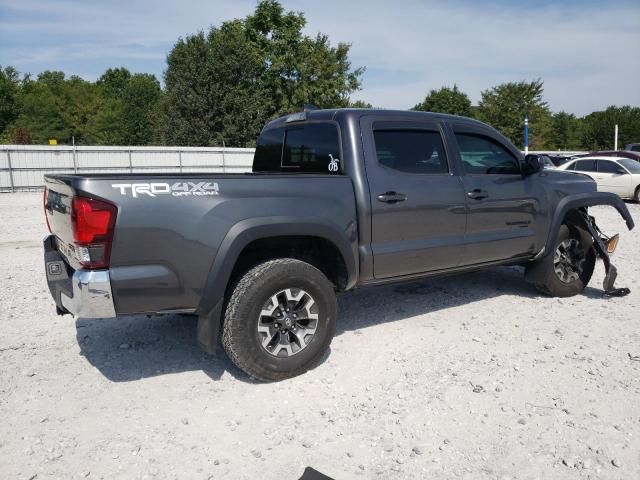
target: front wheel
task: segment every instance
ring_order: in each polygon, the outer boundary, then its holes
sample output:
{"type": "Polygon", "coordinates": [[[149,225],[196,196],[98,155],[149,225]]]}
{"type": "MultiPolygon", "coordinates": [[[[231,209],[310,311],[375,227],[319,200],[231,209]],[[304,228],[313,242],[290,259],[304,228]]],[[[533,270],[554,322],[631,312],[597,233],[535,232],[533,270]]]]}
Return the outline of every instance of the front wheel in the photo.
{"type": "Polygon", "coordinates": [[[333,286],[322,272],[306,262],[289,258],[283,258],[267,261],[252,268],[237,283],[226,306],[222,338],[223,347],[230,358],[237,366],[252,377],[264,381],[275,381],[297,376],[314,366],[328,349],[335,332],[337,304],[333,286]]]}
{"type": "Polygon", "coordinates": [[[553,253],[527,267],[529,269],[536,269],[535,276],[538,280],[533,284],[539,291],[550,296],[561,297],[567,297],[576,295],[582,292],[590,280],[595,266],[596,254],[591,236],[584,230],[574,226],[561,225],[554,247],[553,253]]]}

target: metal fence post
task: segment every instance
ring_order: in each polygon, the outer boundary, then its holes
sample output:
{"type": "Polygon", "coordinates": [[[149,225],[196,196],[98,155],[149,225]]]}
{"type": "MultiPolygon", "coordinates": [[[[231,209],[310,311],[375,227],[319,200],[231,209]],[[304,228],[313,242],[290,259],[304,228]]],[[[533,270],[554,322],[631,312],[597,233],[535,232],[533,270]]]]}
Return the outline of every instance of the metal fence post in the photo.
{"type": "Polygon", "coordinates": [[[130,173],[133,173],[132,156],[132,152],[129,148],[128,152],[128,156],[129,166],[130,173]]]}
{"type": "Polygon", "coordinates": [[[74,143],[72,155],[73,160],[74,174],[77,174],[78,169],[77,160],[77,154],[75,145],[74,143]]]}
{"type": "Polygon", "coordinates": [[[7,156],[9,173],[10,187],[12,192],[15,192],[15,188],[13,174],[10,150],[7,150],[7,156]]]}
{"type": "Polygon", "coordinates": [[[222,152],[222,165],[223,173],[226,173],[226,165],[225,152],[226,148],[225,143],[223,138],[222,141],[223,145],[222,152]]]}
{"type": "Polygon", "coordinates": [[[184,172],[183,171],[182,151],[180,148],[178,151],[179,169],[180,173],[184,172]]]}

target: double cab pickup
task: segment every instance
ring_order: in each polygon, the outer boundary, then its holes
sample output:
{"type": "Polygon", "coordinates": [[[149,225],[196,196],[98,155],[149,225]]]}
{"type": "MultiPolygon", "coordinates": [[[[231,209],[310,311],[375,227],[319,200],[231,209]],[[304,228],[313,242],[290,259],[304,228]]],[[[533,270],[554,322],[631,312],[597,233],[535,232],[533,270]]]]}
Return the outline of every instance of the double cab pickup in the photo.
{"type": "Polygon", "coordinates": [[[605,237],[587,211],[593,204],[614,206],[631,229],[634,223],[624,203],[614,194],[597,192],[595,182],[586,176],[542,168],[542,160],[534,155],[524,157],[504,136],[489,126],[471,119],[435,113],[353,109],[303,111],[267,123],[257,142],[252,172],[241,174],[138,174],[46,175],[44,206],[50,234],[44,241],[47,280],[58,312],[91,319],[133,314],[188,314],[198,316],[197,339],[206,352],[214,353],[219,342],[235,364],[255,379],[271,382],[301,374],[318,362],[331,343],[338,317],[336,294],[354,288],[475,270],[500,265],[525,266],[525,278],[538,290],[550,296],[578,295],[590,281],[597,257],[603,258],[607,272],[604,289],[612,294],[615,271],[608,258],[619,237],[605,237]]]}

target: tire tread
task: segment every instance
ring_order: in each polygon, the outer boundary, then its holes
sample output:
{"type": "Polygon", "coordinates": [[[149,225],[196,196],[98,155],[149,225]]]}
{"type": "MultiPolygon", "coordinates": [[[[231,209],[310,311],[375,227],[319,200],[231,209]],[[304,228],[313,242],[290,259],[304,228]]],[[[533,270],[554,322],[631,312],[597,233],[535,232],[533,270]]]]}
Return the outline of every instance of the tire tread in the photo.
{"type": "MultiPolygon", "coordinates": [[[[256,287],[262,277],[273,269],[279,269],[285,271],[289,269],[311,268],[326,281],[326,286],[333,291],[333,286],[317,268],[305,262],[291,258],[278,258],[269,260],[255,266],[246,272],[233,287],[233,291],[226,305],[221,338],[222,345],[230,360],[239,368],[257,380],[266,381],[276,381],[292,377],[305,372],[314,366],[325,354],[326,349],[322,349],[309,361],[299,367],[283,372],[276,372],[266,369],[244,353],[242,345],[238,342],[239,338],[234,333],[234,328],[236,324],[243,321],[238,313],[241,302],[251,289],[256,287]]],[[[335,331],[335,320],[329,333],[329,345],[335,331]]],[[[332,300],[335,302],[335,295],[332,300]]]]}

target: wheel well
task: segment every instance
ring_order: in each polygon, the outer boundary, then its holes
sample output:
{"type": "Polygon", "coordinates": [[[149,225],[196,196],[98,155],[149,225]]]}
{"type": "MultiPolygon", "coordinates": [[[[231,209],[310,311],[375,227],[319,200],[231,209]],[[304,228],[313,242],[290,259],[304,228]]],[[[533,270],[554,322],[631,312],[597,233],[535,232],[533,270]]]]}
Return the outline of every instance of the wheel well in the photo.
{"type": "Polygon", "coordinates": [[[229,280],[229,285],[233,285],[241,276],[254,266],[265,261],[276,258],[294,258],[308,263],[319,269],[334,285],[337,290],[343,290],[347,282],[348,274],[345,262],[338,248],[331,242],[321,237],[307,236],[277,236],[255,240],[244,247],[235,264],[229,280]]]}
{"type": "Polygon", "coordinates": [[[571,228],[579,227],[584,230],[586,230],[585,218],[584,217],[585,209],[582,207],[573,209],[567,212],[562,222],[564,224],[571,228]]]}

